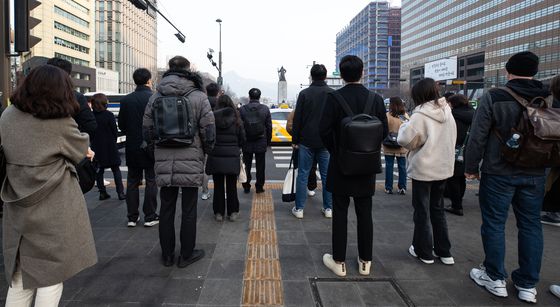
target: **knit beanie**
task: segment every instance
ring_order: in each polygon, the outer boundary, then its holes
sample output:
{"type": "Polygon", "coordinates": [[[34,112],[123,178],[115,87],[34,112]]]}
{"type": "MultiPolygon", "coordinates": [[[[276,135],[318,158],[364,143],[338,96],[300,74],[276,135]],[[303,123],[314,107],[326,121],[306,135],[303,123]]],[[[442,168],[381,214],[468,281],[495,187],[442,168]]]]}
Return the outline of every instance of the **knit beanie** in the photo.
{"type": "Polygon", "coordinates": [[[531,77],[537,74],[538,70],[539,60],[538,56],[531,52],[525,51],[516,54],[509,58],[507,62],[505,67],[508,73],[513,74],[518,76],[531,77]]]}

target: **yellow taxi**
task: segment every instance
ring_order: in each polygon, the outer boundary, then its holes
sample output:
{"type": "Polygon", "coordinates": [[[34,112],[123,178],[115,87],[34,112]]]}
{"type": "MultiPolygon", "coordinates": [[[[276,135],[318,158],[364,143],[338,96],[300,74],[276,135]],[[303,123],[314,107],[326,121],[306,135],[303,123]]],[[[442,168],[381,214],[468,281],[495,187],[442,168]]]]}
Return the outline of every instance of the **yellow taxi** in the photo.
{"type": "Polygon", "coordinates": [[[287,119],[289,115],[292,111],[292,109],[283,109],[285,108],[279,109],[270,109],[271,114],[272,126],[272,136],[271,143],[291,143],[292,139],[291,135],[287,132],[286,127],[287,123],[287,119]]]}

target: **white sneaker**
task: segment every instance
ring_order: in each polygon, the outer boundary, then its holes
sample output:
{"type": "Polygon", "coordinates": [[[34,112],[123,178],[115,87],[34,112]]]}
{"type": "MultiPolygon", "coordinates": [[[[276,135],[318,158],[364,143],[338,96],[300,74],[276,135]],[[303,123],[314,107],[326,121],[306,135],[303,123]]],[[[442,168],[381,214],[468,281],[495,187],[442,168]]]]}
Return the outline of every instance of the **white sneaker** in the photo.
{"type": "Polygon", "coordinates": [[[332,218],[332,209],[330,208],[326,208],[328,209],[323,208],[322,210],[321,208],[321,211],[323,214],[325,218],[332,218]]]}
{"type": "Polygon", "coordinates": [[[523,288],[516,285],[515,286],[515,287],[518,291],[518,298],[522,301],[529,303],[533,303],[533,304],[537,303],[537,299],[536,298],[537,292],[536,288],[523,288]]]}
{"type": "Polygon", "coordinates": [[[299,219],[303,219],[303,209],[296,209],[296,207],[293,207],[291,213],[292,211],[292,213],[295,217],[299,219]]]}
{"type": "Polygon", "coordinates": [[[433,253],[434,257],[439,258],[442,263],[447,265],[451,265],[455,264],[454,259],[452,256],[448,257],[441,257],[436,254],[435,255],[435,252],[433,253]]]}
{"type": "Polygon", "coordinates": [[[474,268],[470,271],[470,278],[477,284],[484,287],[487,291],[496,296],[501,297],[507,297],[508,295],[506,287],[506,280],[492,280],[487,274],[484,268],[482,265],[480,269],[474,268]]]}
{"type": "Polygon", "coordinates": [[[325,266],[338,276],[342,277],[346,276],[346,274],[345,263],[336,263],[336,262],[331,255],[327,253],[323,255],[323,262],[325,266]]]}
{"type": "Polygon", "coordinates": [[[308,189],[307,194],[309,197],[314,197],[316,194],[317,193],[313,190],[309,190],[308,189]]]}
{"type": "Polygon", "coordinates": [[[365,261],[361,260],[358,256],[357,262],[358,260],[359,273],[362,275],[369,275],[370,273],[371,261],[365,261]]]}
{"type": "Polygon", "coordinates": [[[558,285],[551,285],[549,289],[551,293],[560,299],[560,286],[558,285]]]}
{"type": "Polygon", "coordinates": [[[138,217],[136,221],[129,220],[128,224],[127,222],[127,227],[136,227],[137,223],[140,221],[140,217],[138,217]]]}
{"type": "Polygon", "coordinates": [[[417,258],[423,262],[423,263],[428,264],[433,264],[435,261],[432,259],[423,259],[419,257],[418,256],[415,252],[413,245],[411,245],[408,250],[409,254],[414,257],[417,258]]]}
{"type": "Polygon", "coordinates": [[[207,200],[209,199],[211,195],[210,192],[206,192],[208,193],[202,193],[201,198],[203,200],[207,200]]]}

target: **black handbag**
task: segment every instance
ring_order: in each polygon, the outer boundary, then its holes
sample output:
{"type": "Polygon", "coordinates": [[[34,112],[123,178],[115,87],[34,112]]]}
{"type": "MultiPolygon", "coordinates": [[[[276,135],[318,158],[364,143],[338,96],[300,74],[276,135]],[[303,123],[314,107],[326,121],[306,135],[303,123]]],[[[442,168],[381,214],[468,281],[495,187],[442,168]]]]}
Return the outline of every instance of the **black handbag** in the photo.
{"type": "Polygon", "coordinates": [[[84,158],[75,166],[78,178],[79,184],[81,189],[84,194],[88,192],[92,189],[95,184],[96,180],[96,175],[98,167],[96,160],[91,160],[88,158],[84,158]]]}
{"type": "Polygon", "coordinates": [[[397,142],[397,139],[398,133],[393,132],[389,132],[387,136],[383,141],[383,145],[390,148],[399,148],[403,147],[397,142]]]}

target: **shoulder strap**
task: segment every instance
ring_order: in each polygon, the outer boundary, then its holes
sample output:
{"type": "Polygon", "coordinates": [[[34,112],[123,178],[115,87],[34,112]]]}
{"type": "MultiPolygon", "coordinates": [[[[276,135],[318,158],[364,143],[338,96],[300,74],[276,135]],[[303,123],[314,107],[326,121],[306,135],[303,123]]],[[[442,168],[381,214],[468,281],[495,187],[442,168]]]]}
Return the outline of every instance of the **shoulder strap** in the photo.
{"type": "Polygon", "coordinates": [[[529,104],[529,102],[524,98],[519,95],[509,88],[507,87],[499,87],[498,89],[502,90],[506,92],[512,96],[516,101],[524,107],[526,108],[529,104]]]}
{"type": "Polygon", "coordinates": [[[188,91],[188,92],[183,95],[183,97],[187,97],[192,93],[195,91],[199,90],[195,88],[188,91]]]}
{"type": "Polygon", "coordinates": [[[339,92],[335,91],[331,93],[335,99],[340,105],[344,111],[348,116],[353,116],[354,114],[351,109],[350,107],[344,98],[339,92]]]}
{"type": "Polygon", "coordinates": [[[375,99],[375,93],[374,93],[371,91],[369,91],[369,92],[366,104],[364,110],[364,114],[370,115],[371,112],[373,108],[375,99]]]}

